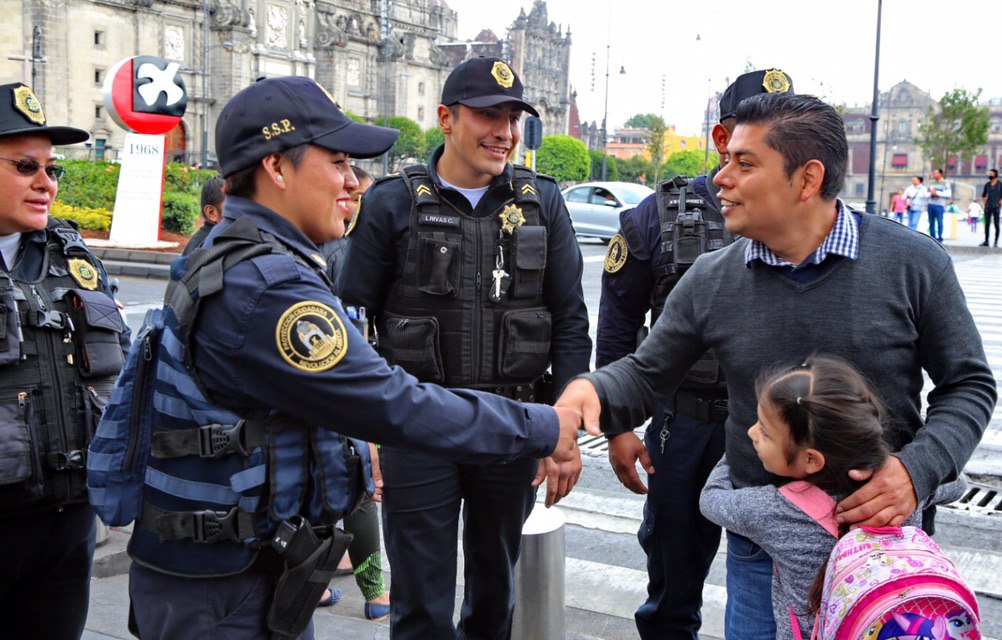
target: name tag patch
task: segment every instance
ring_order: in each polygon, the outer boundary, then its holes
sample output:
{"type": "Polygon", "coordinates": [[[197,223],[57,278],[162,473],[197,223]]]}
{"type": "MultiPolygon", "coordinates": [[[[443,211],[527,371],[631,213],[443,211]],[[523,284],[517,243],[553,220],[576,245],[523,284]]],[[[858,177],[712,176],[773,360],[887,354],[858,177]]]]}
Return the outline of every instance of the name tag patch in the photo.
{"type": "Polygon", "coordinates": [[[423,213],[419,215],[419,223],[422,224],[455,228],[460,228],[461,224],[460,218],[457,216],[451,216],[439,214],[423,213]]]}

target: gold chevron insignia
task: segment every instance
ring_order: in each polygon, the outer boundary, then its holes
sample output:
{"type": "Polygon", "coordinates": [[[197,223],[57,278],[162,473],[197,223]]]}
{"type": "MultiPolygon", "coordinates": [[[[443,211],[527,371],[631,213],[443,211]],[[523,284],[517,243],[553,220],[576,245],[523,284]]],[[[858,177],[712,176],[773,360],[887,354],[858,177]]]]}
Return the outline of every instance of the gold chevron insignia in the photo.
{"type": "Polygon", "coordinates": [[[529,184],[525,184],[522,188],[522,193],[525,194],[535,194],[537,193],[533,186],[529,184]]]}
{"type": "Polygon", "coordinates": [[[431,195],[431,189],[426,185],[421,184],[416,188],[416,192],[418,196],[422,196],[431,195]]]}

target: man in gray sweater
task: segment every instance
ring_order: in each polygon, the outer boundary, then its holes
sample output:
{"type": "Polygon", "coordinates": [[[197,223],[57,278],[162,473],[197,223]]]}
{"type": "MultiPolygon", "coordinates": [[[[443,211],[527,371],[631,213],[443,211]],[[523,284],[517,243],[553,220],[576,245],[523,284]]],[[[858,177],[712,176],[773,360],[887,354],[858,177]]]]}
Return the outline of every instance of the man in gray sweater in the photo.
{"type": "MultiPolygon", "coordinates": [[[[634,354],[568,384],[557,405],[579,410],[590,433],[620,434],[643,423],[651,415],[657,399],[672,391],[705,349],[714,349],[727,378],[730,401],[726,449],[735,488],[781,483],[763,469],[745,432],[756,419],[755,380],[763,369],[778,363],[799,362],[815,351],[839,356],[853,363],[873,383],[887,407],[890,419],[886,436],[896,454],[859,490],[839,504],[838,521],[871,525],[900,524],[943,483],[957,477],[979,441],[996,404],[995,382],[948,254],[930,238],[882,218],[854,213],[835,198],[843,185],[848,152],[843,123],[833,108],[810,96],[765,93],[742,102],[736,114],[737,126],[715,181],[728,230],[744,237],[725,249],[701,256],[672,292],[650,336],[634,354]],[[935,384],[924,418],[920,409],[924,369],[935,384]]],[[[728,532],[728,638],[775,638],[769,602],[772,563],[766,553],[743,537],[728,532]]]]}

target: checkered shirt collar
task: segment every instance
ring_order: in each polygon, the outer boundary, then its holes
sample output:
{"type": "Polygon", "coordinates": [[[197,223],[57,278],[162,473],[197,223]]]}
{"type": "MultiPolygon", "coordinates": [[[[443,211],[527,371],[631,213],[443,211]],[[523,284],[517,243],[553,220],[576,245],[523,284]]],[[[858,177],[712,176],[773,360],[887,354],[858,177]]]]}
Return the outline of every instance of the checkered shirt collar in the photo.
{"type": "Polygon", "coordinates": [[[750,241],[745,250],[745,261],[747,266],[756,259],[771,266],[782,267],[795,267],[822,263],[831,254],[842,256],[852,260],[858,259],[859,235],[858,224],[853,215],[841,200],[837,200],[838,214],[832,230],[815,252],[801,265],[796,265],[780,258],[762,242],[755,240],[750,241]]]}

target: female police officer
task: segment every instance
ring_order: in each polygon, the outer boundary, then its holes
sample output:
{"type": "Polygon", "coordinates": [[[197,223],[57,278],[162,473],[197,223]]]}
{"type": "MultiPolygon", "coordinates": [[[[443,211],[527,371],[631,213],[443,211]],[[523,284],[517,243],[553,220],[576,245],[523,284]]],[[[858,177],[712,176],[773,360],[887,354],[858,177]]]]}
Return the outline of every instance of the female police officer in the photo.
{"type": "MultiPolygon", "coordinates": [[[[385,151],[397,137],[394,131],[350,122],[319,85],[306,77],[265,79],[236,94],[224,108],[217,125],[216,148],[227,184],[224,217],[202,248],[190,256],[184,281],[196,295],[174,298],[168,289],[167,329],[160,347],[171,355],[171,332],[187,347],[186,368],[169,372],[174,379],[189,373],[212,402],[247,419],[248,427],[263,419],[265,464],[231,476],[231,486],[265,486],[264,495],[242,493],[239,508],[255,503],[252,517],[171,511],[187,504],[219,476],[215,473],[228,457],[195,459],[174,466],[151,458],[143,499],[160,501],[144,511],[129,548],[134,560],[130,588],[135,619],[142,638],[219,638],[313,636],[307,620],[321,593],[311,586],[289,596],[295,536],[350,509],[359,487],[353,486],[348,456],[329,455],[340,446],[346,454],[353,447],[328,440],[334,431],[365,440],[438,453],[454,459],[492,460],[553,455],[561,463],[575,459],[578,415],[469,392],[454,392],[419,383],[400,369],[388,367],[367,344],[331,292],[316,244],[342,235],[353,179],[348,156],[372,157],[385,151]],[[250,252],[214,271],[208,253],[234,244],[250,252]],[[283,612],[298,608],[301,627],[286,625],[283,612]],[[260,541],[251,555],[238,543],[260,541]],[[290,450],[282,443],[299,438],[303,446],[290,450]],[[172,311],[179,315],[174,330],[169,322],[172,311]]],[[[186,402],[178,393],[156,407],[169,423],[181,413],[173,401],[186,402]]],[[[327,571],[308,572],[303,582],[324,586],[327,571]]],[[[566,477],[561,483],[568,492],[577,478],[566,477]]],[[[171,382],[158,373],[156,383],[171,382]]]]}
{"type": "Polygon", "coordinates": [[[84,454],[99,411],[122,364],[122,347],[128,347],[127,331],[108,290],[105,273],[71,224],[48,217],[64,168],[57,165],[52,146],[83,142],[89,135],[81,129],[48,126],[41,104],[28,86],[18,83],[0,86],[0,275],[0,613],[2,638],[79,639],[86,619],[95,530],[94,513],[87,504],[84,479],[84,454]]]}

